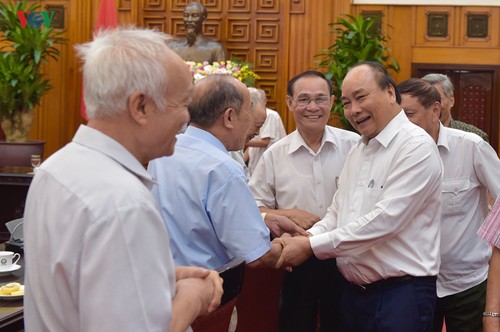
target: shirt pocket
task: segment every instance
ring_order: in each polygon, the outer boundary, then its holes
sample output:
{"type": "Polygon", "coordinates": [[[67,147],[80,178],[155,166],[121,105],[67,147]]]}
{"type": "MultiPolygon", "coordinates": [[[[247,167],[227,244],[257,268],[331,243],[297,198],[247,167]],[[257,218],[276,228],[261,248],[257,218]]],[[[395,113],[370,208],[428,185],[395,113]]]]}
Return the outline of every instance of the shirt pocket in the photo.
{"type": "Polygon", "coordinates": [[[467,210],[467,193],[471,187],[471,182],[469,177],[462,177],[464,178],[447,179],[442,181],[442,199],[443,209],[452,209],[455,213],[461,211],[467,210]]]}

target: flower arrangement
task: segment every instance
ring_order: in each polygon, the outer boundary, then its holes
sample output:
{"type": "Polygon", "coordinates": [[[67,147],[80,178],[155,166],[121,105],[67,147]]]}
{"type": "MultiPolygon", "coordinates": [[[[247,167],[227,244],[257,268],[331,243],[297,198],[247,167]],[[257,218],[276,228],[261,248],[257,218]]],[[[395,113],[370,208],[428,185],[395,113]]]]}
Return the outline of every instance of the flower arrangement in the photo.
{"type": "Polygon", "coordinates": [[[261,78],[252,69],[252,65],[249,63],[241,63],[235,60],[228,60],[226,61],[214,62],[210,64],[209,62],[198,63],[191,61],[186,61],[186,63],[191,72],[194,82],[209,75],[218,74],[227,75],[231,75],[247,85],[248,86],[253,86],[256,78],[257,79],[261,78]]]}

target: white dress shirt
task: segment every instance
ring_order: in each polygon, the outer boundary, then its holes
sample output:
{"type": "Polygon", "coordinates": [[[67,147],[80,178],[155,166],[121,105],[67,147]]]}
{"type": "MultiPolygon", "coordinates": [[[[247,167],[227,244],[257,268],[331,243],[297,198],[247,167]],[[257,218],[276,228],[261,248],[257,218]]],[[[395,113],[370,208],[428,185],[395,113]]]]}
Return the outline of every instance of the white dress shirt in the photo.
{"type": "Polygon", "coordinates": [[[368,142],[361,141],[353,148],[348,156],[340,177],[339,188],[325,217],[309,230],[313,235],[309,240],[314,253],[320,259],[336,257],[339,269],[347,280],[356,284],[367,284],[382,279],[404,275],[419,276],[436,276],[439,270],[439,250],[440,236],[442,163],[434,141],[424,130],[410,122],[402,110],[377,136],[368,142]]]}
{"type": "Polygon", "coordinates": [[[360,136],[353,132],[332,127],[326,126],[320,147],[316,153],[309,148],[300,134],[297,130],[293,132],[273,145],[264,153],[251,178],[249,185],[259,207],[265,207],[273,209],[286,209],[299,208],[322,217],[326,214],[327,209],[331,202],[337,187],[336,183],[341,171],[346,157],[351,147],[359,141],[360,136]]]}
{"type": "Polygon", "coordinates": [[[491,254],[491,246],[476,234],[488,212],[488,190],[493,197],[497,197],[500,193],[500,161],[494,149],[478,135],[440,125],[440,131],[437,145],[444,165],[444,171],[442,189],[441,257],[441,265],[438,277],[437,290],[439,297],[455,294],[477,285],[486,280],[488,271],[488,264],[491,254]]]}
{"type": "Polygon", "coordinates": [[[154,182],[142,165],[120,144],[97,130],[81,125],[73,141],[47,159],[37,171],[29,190],[24,217],[26,271],[26,294],[24,299],[26,331],[64,331],[121,331],[166,331],[170,325],[172,314],[172,300],[175,294],[175,270],[169,246],[169,239],[165,225],[158,211],[150,190],[154,182]]]}
{"type": "Polygon", "coordinates": [[[266,112],[267,116],[264,123],[260,129],[259,134],[254,139],[259,139],[270,138],[268,145],[265,147],[248,147],[248,157],[249,155],[248,166],[249,174],[251,175],[255,169],[259,160],[265,151],[276,142],[287,135],[281,118],[278,112],[275,111],[268,108],[266,108],[266,112]]]}

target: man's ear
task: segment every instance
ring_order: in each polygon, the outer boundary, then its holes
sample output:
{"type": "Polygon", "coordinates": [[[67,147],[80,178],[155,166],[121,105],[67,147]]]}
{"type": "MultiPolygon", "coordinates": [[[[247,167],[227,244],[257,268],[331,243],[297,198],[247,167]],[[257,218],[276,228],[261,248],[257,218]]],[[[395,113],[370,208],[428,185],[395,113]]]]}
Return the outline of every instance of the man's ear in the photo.
{"type": "Polygon", "coordinates": [[[146,123],[147,121],[146,97],[143,93],[135,91],[137,92],[132,93],[129,98],[127,104],[127,108],[131,118],[136,122],[141,125],[146,123]]]}
{"type": "Polygon", "coordinates": [[[234,128],[234,122],[236,119],[236,113],[234,109],[232,108],[227,108],[223,113],[223,121],[224,127],[229,128],[234,128]]]}
{"type": "Polygon", "coordinates": [[[441,106],[440,102],[437,101],[436,100],[432,106],[432,110],[431,110],[433,114],[433,123],[439,120],[441,112],[441,106]]]}
{"type": "Polygon", "coordinates": [[[286,103],[289,111],[293,111],[292,102],[293,104],[293,97],[292,97],[288,95],[286,95],[286,103]]]}

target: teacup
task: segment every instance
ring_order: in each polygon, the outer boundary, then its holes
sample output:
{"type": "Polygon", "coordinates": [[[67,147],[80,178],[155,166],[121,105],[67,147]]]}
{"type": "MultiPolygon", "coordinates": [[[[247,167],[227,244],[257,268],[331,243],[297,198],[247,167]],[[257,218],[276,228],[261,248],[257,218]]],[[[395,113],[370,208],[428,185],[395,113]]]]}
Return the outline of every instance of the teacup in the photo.
{"type": "Polygon", "coordinates": [[[0,251],[0,270],[7,270],[17,263],[20,258],[20,254],[9,251],[0,251]]]}

